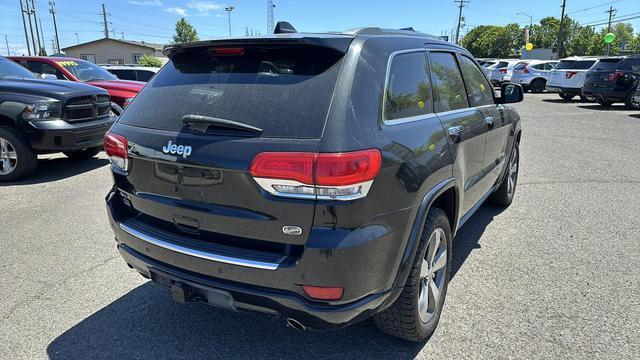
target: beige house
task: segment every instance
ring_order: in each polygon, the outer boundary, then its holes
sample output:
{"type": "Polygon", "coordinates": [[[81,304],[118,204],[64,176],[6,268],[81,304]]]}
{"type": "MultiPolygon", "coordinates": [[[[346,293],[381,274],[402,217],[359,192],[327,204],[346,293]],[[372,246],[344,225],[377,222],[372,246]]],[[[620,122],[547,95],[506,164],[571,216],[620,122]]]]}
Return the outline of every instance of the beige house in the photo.
{"type": "Polygon", "coordinates": [[[68,57],[77,58],[90,61],[99,64],[136,64],[142,55],[148,55],[160,58],[163,62],[167,60],[161,51],[165,45],[142,42],[109,38],[105,38],[71,46],[62,49],[68,57]]]}

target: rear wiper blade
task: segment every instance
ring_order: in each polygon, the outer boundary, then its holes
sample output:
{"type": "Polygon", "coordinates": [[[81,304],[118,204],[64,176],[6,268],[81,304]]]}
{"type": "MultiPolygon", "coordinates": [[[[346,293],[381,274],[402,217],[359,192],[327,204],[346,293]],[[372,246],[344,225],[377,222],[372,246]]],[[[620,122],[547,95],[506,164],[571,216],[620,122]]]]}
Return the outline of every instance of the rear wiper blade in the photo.
{"type": "Polygon", "coordinates": [[[242,123],[230,120],[200,115],[184,115],[182,119],[183,124],[188,126],[192,129],[197,131],[206,132],[209,127],[213,127],[230,129],[255,133],[261,133],[264,131],[257,127],[242,123]]]}

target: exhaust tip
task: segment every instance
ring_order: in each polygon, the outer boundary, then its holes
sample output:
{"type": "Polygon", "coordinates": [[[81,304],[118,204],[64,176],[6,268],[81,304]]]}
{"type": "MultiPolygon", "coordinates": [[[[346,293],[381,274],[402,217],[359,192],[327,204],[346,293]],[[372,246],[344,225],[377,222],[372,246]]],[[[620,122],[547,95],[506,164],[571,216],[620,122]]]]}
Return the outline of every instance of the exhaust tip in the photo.
{"type": "Polygon", "coordinates": [[[302,331],[306,329],[306,328],[303,324],[296,320],[292,318],[287,318],[287,322],[288,326],[293,327],[294,329],[302,331]]]}

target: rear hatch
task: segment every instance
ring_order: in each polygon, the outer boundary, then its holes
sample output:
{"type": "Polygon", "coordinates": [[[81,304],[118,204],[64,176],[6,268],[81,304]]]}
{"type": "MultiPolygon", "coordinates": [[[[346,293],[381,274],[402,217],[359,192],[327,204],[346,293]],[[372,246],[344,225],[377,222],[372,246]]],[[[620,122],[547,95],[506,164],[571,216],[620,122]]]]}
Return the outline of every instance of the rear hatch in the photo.
{"type": "Polygon", "coordinates": [[[582,87],[588,70],[590,68],[596,63],[596,60],[561,60],[551,72],[549,75],[548,86],[556,86],[566,88],[574,88],[578,89],[582,87]]]}
{"type": "Polygon", "coordinates": [[[612,58],[610,59],[602,59],[596,64],[587,72],[585,81],[584,85],[585,89],[600,88],[605,88],[610,87],[616,82],[611,78],[610,80],[610,75],[616,71],[617,65],[622,59],[616,58],[612,58]]]}
{"type": "Polygon", "coordinates": [[[598,88],[610,89],[619,88],[626,89],[633,86],[639,75],[640,71],[640,57],[630,57],[628,58],[620,58],[602,59],[588,71],[585,83],[585,88],[591,89],[598,88]]]}
{"type": "Polygon", "coordinates": [[[315,39],[311,45],[302,40],[234,43],[207,42],[200,45],[174,49],[169,55],[171,59],[144,88],[125,111],[110,132],[127,137],[129,149],[127,172],[115,172],[116,185],[125,195],[136,216],[129,220],[129,225],[166,232],[194,240],[256,250],[289,253],[292,246],[304,246],[311,227],[315,208],[315,200],[278,198],[261,189],[248,171],[256,155],[263,152],[317,152],[334,90],[351,37],[335,36],[326,47],[323,39],[315,39]],[[300,227],[302,234],[282,231],[285,226],[300,227]]]}

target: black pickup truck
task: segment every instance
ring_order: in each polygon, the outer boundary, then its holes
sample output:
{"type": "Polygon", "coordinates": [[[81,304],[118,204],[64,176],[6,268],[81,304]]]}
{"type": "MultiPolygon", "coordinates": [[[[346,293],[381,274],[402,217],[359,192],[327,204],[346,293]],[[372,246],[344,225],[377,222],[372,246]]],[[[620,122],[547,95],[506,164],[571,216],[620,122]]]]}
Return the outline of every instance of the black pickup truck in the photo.
{"type": "Polygon", "coordinates": [[[86,159],[92,157],[102,150],[103,136],[115,120],[109,95],[105,90],[85,84],[65,81],[40,79],[28,70],[9,60],[0,56],[0,182],[17,180],[29,174],[37,167],[37,154],[62,152],[72,159],[86,159]]]}

